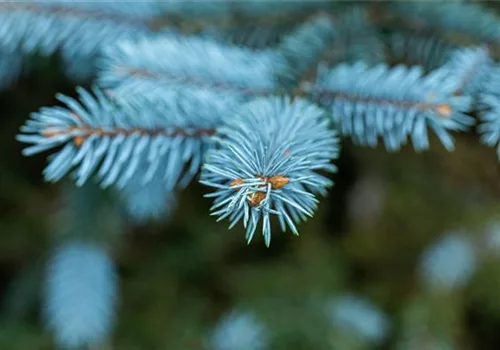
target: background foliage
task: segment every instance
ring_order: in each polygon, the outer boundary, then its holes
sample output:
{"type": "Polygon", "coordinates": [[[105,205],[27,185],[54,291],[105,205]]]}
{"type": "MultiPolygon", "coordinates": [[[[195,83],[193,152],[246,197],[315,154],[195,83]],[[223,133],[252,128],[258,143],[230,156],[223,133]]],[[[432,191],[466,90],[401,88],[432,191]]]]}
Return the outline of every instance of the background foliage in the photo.
{"type": "MultiPolygon", "coordinates": [[[[212,201],[202,198],[207,189],[194,182],[181,193],[172,212],[159,220],[138,226],[127,223],[119,227],[109,224],[117,213],[105,204],[92,218],[80,224],[87,230],[118,232],[111,253],[116,262],[121,285],[117,321],[108,344],[98,345],[98,349],[203,349],[215,341],[220,349],[241,349],[228,343],[232,336],[220,331],[237,332],[238,347],[248,338],[251,346],[242,349],[257,349],[260,342],[272,349],[495,349],[500,345],[497,329],[500,324],[499,270],[500,266],[499,169],[495,150],[479,143],[477,134],[473,131],[456,134],[455,150],[449,153],[433,138],[429,152],[417,153],[409,146],[389,154],[382,144],[374,148],[358,147],[346,139],[337,165],[340,171],[331,177],[336,183],[313,218],[300,225],[300,236],[275,233],[270,249],[266,248],[260,235],[247,246],[243,227],[237,227],[228,232],[226,222],[217,223],[207,214],[212,201]],[[467,243],[474,251],[472,260],[467,258],[467,249],[452,247],[429,259],[429,252],[439,240],[449,234],[467,238],[467,243]],[[429,277],[435,266],[442,267],[438,284],[429,277]],[[370,305],[358,305],[351,300],[365,299],[370,305]],[[236,316],[247,313],[254,316],[242,320],[236,316]],[[357,320],[352,326],[349,314],[357,320]]],[[[13,138],[28,114],[42,106],[59,104],[53,97],[56,92],[74,95],[74,82],[67,79],[59,57],[31,57],[29,73],[0,94],[1,117],[0,142],[0,295],[3,302],[0,315],[0,349],[55,349],[53,337],[46,329],[41,304],[44,265],[56,239],[64,236],[64,217],[60,213],[69,184],[46,184],[39,173],[45,164],[45,154],[27,159],[21,156],[22,145],[13,138]]],[[[176,25],[187,32],[200,25],[196,20],[181,21],[176,25]]],[[[283,19],[284,26],[302,21],[303,13],[283,19]]],[[[489,4],[488,10],[496,14],[496,4],[489,4]]],[[[70,220],[78,221],[78,214],[70,220]]]]}

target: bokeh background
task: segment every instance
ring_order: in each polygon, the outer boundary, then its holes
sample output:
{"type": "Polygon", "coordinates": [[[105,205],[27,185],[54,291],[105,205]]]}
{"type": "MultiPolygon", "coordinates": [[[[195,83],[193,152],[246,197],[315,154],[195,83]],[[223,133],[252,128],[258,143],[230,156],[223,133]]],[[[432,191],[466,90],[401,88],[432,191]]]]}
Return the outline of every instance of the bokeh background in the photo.
{"type": "MultiPolygon", "coordinates": [[[[120,292],[117,322],[110,341],[102,349],[134,350],[139,349],[203,349],[214,343],[221,349],[255,349],[266,345],[270,349],[310,350],[337,349],[499,349],[500,342],[500,170],[495,149],[480,145],[478,135],[473,131],[456,135],[456,151],[449,153],[434,139],[430,151],[416,153],[409,145],[396,153],[388,153],[382,145],[373,149],[357,147],[348,140],[343,141],[338,173],[332,176],[336,184],[323,200],[315,217],[300,225],[300,237],[274,230],[271,246],[266,248],[260,236],[247,245],[241,226],[227,231],[227,222],[217,222],[208,215],[211,201],[202,197],[208,190],[195,182],[179,195],[177,204],[166,218],[139,226],[125,222],[113,250],[113,256],[119,268],[120,292]]],[[[45,262],[54,242],[54,223],[61,206],[61,197],[70,184],[45,184],[41,174],[47,155],[26,158],[21,155],[22,145],[14,139],[20,126],[32,112],[42,107],[58,104],[54,97],[57,91],[73,96],[75,82],[67,78],[57,57],[32,57],[27,73],[12,87],[0,92],[0,319],[0,350],[54,349],[53,341],[43,322],[41,296],[45,262]]],[[[105,212],[95,220],[107,220],[105,212]]]]}

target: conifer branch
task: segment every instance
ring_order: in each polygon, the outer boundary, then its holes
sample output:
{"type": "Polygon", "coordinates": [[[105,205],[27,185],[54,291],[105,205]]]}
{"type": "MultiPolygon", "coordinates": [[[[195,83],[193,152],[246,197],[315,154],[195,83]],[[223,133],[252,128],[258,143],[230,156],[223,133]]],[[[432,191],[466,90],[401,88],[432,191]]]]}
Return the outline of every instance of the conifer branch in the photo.
{"type": "Polygon", "coordinates": [[[85,345],[94,345],[102,343],[108,336],[114,322],[114,315],[117,298],[117,277],[114,265],[105,249],[99,245],[75,240],[69,241],[55,249],[48,265],[47,278],[44,297],[45,305],[45,317],[48,325],[54,333],[58,345],[65,348],[73,348],[85,345]]]}
{"type": "Polygon", "coordinates": [[[402,64],[410,66],[415,65],[419,65],[423,67],[425,72],[429,72],[445,64],[449,55],[458,47],[438,37],[403,31],[390,34],[387,39],[388,53],[390,60],[396,64],[402,64]]]}
{"type": "Polygon", "coordinates": [[[314,73],[319,63],[332,66],[340,62],[366,61],[368,64],[381,63],[384,57],[384,47],[375,27],[370,22],[368,14],[364,8],[358,7],[343,12],[338,16],[328,13],[320,13],[312,17],[285,36],[282,42],[275,48],[283,53],[289,63],[289,67],[285,78],[292,78],[292,81],[306,81],[310,75],[314,73]]]}
{"type": "Polygon", "coordinates": [[[132,179],[120,192],[121,196],[127,216],[133,224],[140,225],[144,224],[151,220],[157,220],[161,219],[166,220],[170,218],[174,211],[176,206],[176,195],[172,190],[166,189],[162,176],[156,176],[148,183],[143,185],[140,179],[132,179]]]}
{"type": "Polygon", "coordinates": [[[210,27],[200,33],[200,37],[208,38],[227,45],[228,44],[237,46],[250,48],[256,50],[263,50],[275,48],[282,42],[284,36],[290,33],[293,28],[293,25],[285,23],[286,24],[268,25],[266,26],[261,23],[243,25],[233,28],[226,28],[210,27]]]}
{"type": "Polygon", "coordinates": [[[249,49],[223,45],[212,40],[193,37],[180,37],[173,35],[158,38],[135,41],[122,41],[106,50],[100,65],[102,69],[100,73],[99,82],[102,87],[113,89],[114,93],[124,96],[128,94],[146,94],[152,91],[165,91],[173,89],[189,89],[189,91],[212,89],[228,95],[237,96],[269,94],[279,87],[277,72],[282,71],[286,63],[281,55],[270,51],[258,52],[249,49]]]}
{"type": "Polygon", "coordinates": [[[475,97],[478,93],[482,92],[485,83],[488,78],[493,62],[489,54],[489,50],[485,47],[477,47],[473,48],[464,48],[458,49],[451,53],[448,60],[442,68],[450,70],[450,75],[455,76],[458,81],[458,84],[454,93],[454,94],[459,95],[463,94],[475,97]]]}
{"type": "Polygon", "coordinates": [[[437,35],[446,40],[456,45],[487,45],[497,57],[500,47],[497,42],[500,38],[500,32],[498,29],[500,22],[500,17],[488,9],[485,5],[477,3],[457,2],[424,2],[395,2],[387,3],[382,11],[379,9],[378,13],[386,14],[381,16],[375,16],[377,21],[381,24],[387,24],[394,26],[411,29],[412,31],[430,35],[437,35]]]}
{"type": "Polygon", "coordinates": [[[70,185],[63,187],[63,196],[54,225],[55,247],[51,252],[46,269],[46,278],[43,290],[43,315],[47,325],[54,334],[57,345],[62,348],[74,348],[93,345],[98,346],[109,337],[116,318],[115,310],[118,297],[118,280],[115,265],[110,256],[110,244],[123,234],[124,228],[116,199],[108,191],[104,191],[94,184],[88,184],[81,188],[70,185]]]}
{"type": "Polygon", "coordinates": [[[319,71],[316,83],[306,85],[305,90],[313,99],[329,109],[342,134],[351,136],[355,142],[363,145],[376,146],[378,137],[382,137],[388,150],[397,150],[407,142],[409,135],[416,150],[423,150],[429,147],[427,127],[432,128],[447,150],[453,150],[453,142],[448,130],[464,130],[475,121],[464,114],[471,107],[471,98],[464,96],[453,96],[459,84],[457,79],[451,78],[448,69],[438,69],[425,76],[420,66],[410,68],[402,66],[391,68],[385,65],[379,65],[370,69],[364,62],[351,65],[342,64],[331,70],[323,69],[319,71]]]}
{"type": "MultiPolygon", "coordinates": [[[[141,27],[148,24],[144,18],[138,18],[134,15],[128,15],[125,13],[116,13],[120,7],[112,4],[103,5],[90,2],[84,3],[74,2],[70,4],[59,2],[4,2],[0,4],[0,13],[26,13],[32,15],[36,15],[40,16],[45,14],[53,16],[61,20],[77,18],[82,20],[87,19],[112,22],[118,25],[127,25],[141,27]]],[[[133,12],[135,8],[128,8],[133,12]]]]}
{"type": "MultiPolygon", "coordinates": [[[[229,222],[229,229],[242,222],[248,244],[259,229],[266,245],[270,246],[274,216],[281,229],[298,235],[298,224],[314,215],[321,196],[328,194],[340,148],[338,134],[350,137],[356,144],[374,146],[382,139],[388,151],[398,150],[410,141],[417,152],[429,148],[429,129],[449,152],[455,148],[452,132],[468,130],[476,120],[466,113],[479,112],[481,141],[496,148],[500,160],[500,65],[491,59],[500,52],[500,17],[485,5],[459,1],[446,3],[394,2],[369,5],[388,10],[370,13],[363,6],[317,1],[295,1],[275,2],[225,0],[218,2],[182,1],[147,1],[127,3],[92,1],[9,1],[0,3],[0,90],[10,85],[27,68],[26,56],[60,54],[64,71],[75,81],[97,76],[93,92],[78,87],[75,99],[58,93],[62,106],[46,107],[31,115],[16,138],[27,145],[22,154],[50,153],[43,177],[54,183],[70,173],[78,187],[63,191],[66,201],[53,230],[66,241],[53,251],[48,264],[44,298],[44,317],[59,347],[98,346],[109,336],[115,319],[118,279],[107,242],[123,230],[121,213],[125,213],[133,225],[173,215],[178,192],[192,181],[201,167],[200,182],[211,188],[206,197],[213,199],[210,215],[229,222]],[[262,18],[270,13],[283,17],[285,24],[262,18]],[[99,197],[117,192],[118,204],[99,197]],[[414,36],[404,31],[395,33],[390,27],[412,29],[414,36]],[[111,186],[115,191],[102,191],[111,186]]],[[[333,324],[340,329],[342,324],[368,342],[379,343],[387,334],[387,325],[376,309],[358,298],[341,298],[326,306],[333,324]]],[[[455,271],[445,271],[433,252],[422,270],[424,277],[447,277],[449,285],[462,284],[455,271]]],[[[251,318],[239,315],[227,319],[250,332],[251,344],[264,347],[268,340],[251,318]]],[[[466,258],[461,261],[467,279],[475,267],[475,255],[464,242],[453,242],[451,251],[466,258]]],[[[209,345],[235,348],[225,331],[234,331],[227,322],[221,322],[209,345]]]]}
{"type": "Polygon", "coordinates": [[[204,153],[211,145],[211,139],[226,112],[231,110],[232,103],[222,99],[206,104],[215,96],[208,92],[196,94],[206,99],[194,99],[191,95],[171,92],[169,102],[151,98],[147,100],[141,98],[122,100],[118,98],[110,99],[97,89],[94,90],[96,98],[83,89],[78,88],[80,102],[59,94],[58,99],[66,104],[67,108],[55,107],[41,109],[39,113],[34,113],[29,121],[21,128],[22,134],[17,137],[20,141],[33,144],[24,150],[24,154],[29,155],[62,146],[64,147],[50,158],[50,162],[44,172],[47,181],[58,181],[73,168],[76,168],[76,183],[81,186],[91,176],[97,173],[103,187],[115,185],[122,189],[132,178],[142,184],[146,184],[158,174],[162,176],[166,190],[174,188],[180,180],[185,164],[191,163],[184,174],[189,180],[196,174],[204,153]],[[145,166],[139,166],[143,159],[147,159],[145,166]]]}
{"type": "Polygon", "coordinates": [[[312,68],[314,68],[327,49],[333,45],[336,39],[337,29],[331,16],[321,13],[310,18],[304,23],[284,37],[283,41],[277,46],[276,50],[284,56],[288,63],[286,67],[286,71],[282,72],[283,79],[290,84],[298,80],[312,68]]]}
{"type": "Polygon", "coordinates": [[[488,76],[484,84],[484,86],[479,96],[479,108],[480,124],[478,127],[478,131],[481,136],[481,141],[485,144],[491,147],[497,147],[497,155],[500,160],[500,77],[500,67],[498,64],[494,64],[488,72],[488,76]]]}
{"type": "Polygon", "coordinates": [[[320,172],[333,172],[337,169],[329,162],[338,156],[339,147],[335,132],[329,129],[329,123],[323,111],[316,106],[302,99],[291,101],[287,98],[273,97],[257,99],[242,106],[236,117],[228,121],[225,127],[220,129],[219,149],[208,152],[201,174],[201,183],[215,188],[216,192],[206,196],[215,198],[211,213],[222,219],[229,218],[231,227],[241,220],[246,228],[246,238],[248,242],[252,240],[258,225],[262,220],[262,232],[266,245],[270,245],[271,235],[270,214],[276,214],[283,231],[288,227],[293,233],[298,234],[295,224],[312,215],[317,205],[315,194],[325,195],[327,188],[334,184],[320,172]]]}
{"type": "Polygon", "coordinates": [[[135,38],[153,34],[154,30],[148,22],[149,18],[142,14],[136,15],[136,10],[142,6],[124,6],[130,13],[116,11],[117,6],[103,5],[93,2],[85,4],[45,2],[5,2],[0,4],[0,32],[5,34],[0,37],[0,46],[4,50],[12,52],[18,50],[24,54],[28,54],[38,51],[46,55],[52,54],[59,48],[64,56],[71,57],[83,56],[88,57],[98,53],[101,47],[107,46],[120,38],[135,38]]]}
{"type": "Polygon", "coordinates": [[[373,65],[381,63],[385,61],[385,49],[381,34],[372,21],[366,7],[354,7],[344,11],[336,20],[337,34],[337,40],[320,61],[325,62],[331,66],[340,62],[351,63],[359,61],[363,61],[369,65],[373,65]]]}

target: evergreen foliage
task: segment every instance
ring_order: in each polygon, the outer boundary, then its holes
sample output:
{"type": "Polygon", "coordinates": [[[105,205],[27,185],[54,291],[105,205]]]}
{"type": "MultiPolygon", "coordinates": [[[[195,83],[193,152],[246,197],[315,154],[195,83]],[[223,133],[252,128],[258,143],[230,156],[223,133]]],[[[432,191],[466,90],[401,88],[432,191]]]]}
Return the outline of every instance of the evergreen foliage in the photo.
{"type": "MultiPolygon", "coordinates": [[[[38,109],[21,127],[16,139],[26,145],[23,155],[48,154],[48,163],[42,175],[47,182],[56,183],[67,177],[77,186],[66,189],[68,203],[54,231],[61,234],[49,264],[44,302],[47,325],[53,330],[57,344],[66,348],[103,343],[111,333],[118,292],[117,273],[108,248],[123,229],[122,220],[130,219],[135,226],[153,219],[170,218],[176,207],[178,194],[195,180],[213,191],[204,196],[214,201],[209,212],[219,220],[228,219],[230,229],[242,221],[248,244],[259,230],[267,247],[275,226],[298,235],[301,224],[318,211],[321,199],[329,195],[343,142],[375,148],[381,141],[388,152],[402,151],[409,142],[417,152],[439,147],[433,140],[437,138],[446,151],[454,151],[456,133],[477,131],[482,143],[500,149],[500,68],[496,62],[500,32],[500,17],[485,4],[458,1],[442,3],[412,2],[353,4],[330,1],[261,2],[224,0],[217,3],[190,1],[97,2],[11,1],[0,3],[0,89],[6,89],[27,72],[34,56],[57,56],[66,75],[79,84],[76,95],[57,94],[58,105],[38,109]]],[[[481,260],[471,242],[449,237],[422,256],[421,273],[424,285],[452,291],[467,285],[481,260]]],[[[387,319],[363,300],[348,297],[327,307],[332,324],[349,326],[372,343],[382,343],[390,329],[387,319]]],[[[256,344],[242,348],[261,348],[260,328],[243,315],[234,315],[215,332],[211,346],[218,349],[236,349],[231,335],[219,335],[225,332],[248,332],[246,341],[256,344]]]]}
{"type": "Polygon", "coordinates": [[[298,234],[295,224],[313,215],[317,202],[314,194],[326,195],[326,188],[334,185],[329,179],[319,174],[320,171],[334,172],[336,168],[329,162],[338,156],[338,145],[335,133],[328,129],[328,120],[322,110],[309,102],[299,99],[291,101],[287,98],[273,97],[265,99],[257,99],[245,105],[224,127],[218,129],[221,140],[217,149],[207,154],[201,177],[201,183],[219,189],[208,197],[215,197],[212,215],[216,215],[222,218],[229,217],[232,226],[242,219],[246,230],[246,240],[250,242],[257,228],[258,223],[262,220],[262,232],[266,244],[270,245],[271,235],[270,214],[277,214],[283,232],[288,227],[293,233],[298,234]]]}
{"type": "Polygon", "coordinates": [[[112,261],[104,250],[98,246],[77,241],[73,242],[68,241],[54,251],[53,257],[48,264],[48,274],[46,288],[46,316],[48,326],[54,330],[57,343],[62,347],[71,348],[87,344],[93,345],[102,343],[106,340],[108,331],[112,324],[117,295],[116,285],[117,286],[115,269],[112,261]]]}

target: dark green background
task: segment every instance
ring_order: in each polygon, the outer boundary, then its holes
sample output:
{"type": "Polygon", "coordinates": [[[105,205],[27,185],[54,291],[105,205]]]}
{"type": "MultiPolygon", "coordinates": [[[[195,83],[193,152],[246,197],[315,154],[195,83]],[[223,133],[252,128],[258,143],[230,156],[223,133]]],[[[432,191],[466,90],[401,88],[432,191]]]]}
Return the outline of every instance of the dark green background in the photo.
{"type": "MultiPolygon", "coordinates": [[[[430,339],[441,338],[451,341],[459,349],[496,349],[500,347],[500,258],[491,255],[484,259],[470,284],[464,289],[448,294],[434,294],[423,291],[416,274],[419,255],[427,244],[442,234],[458,228],[464,229],[480,243],[487,224],[498,219],[500,206],[500,171],[495,150],[481,145],[475,131],[457,135],[456,151],[448,154],[434,138],[429,152],[416,153],[408,146],[396,153],[389,153],[381,146],[375,149],[355,147],[348,139],[343,142],[338,174],[333,177],[336,183],[313,219],[299,226],[300,237],[282,233],[275,227],[270,248],[266,249],[260,236],[247,246],[241,226],[228,232],[226,222],[217,223],[208,215],[211,202],[201,196],[209,190],[195,183],[180,195],[178,208],[170,221],[152,223],[139,229],[127,226],[114,252],[121,280],[121,295],[118,320],[110,348],[122,350],[143,349],[201,349],[203,338],[222,314],[237,305],[254,310],[276,335],[273,349],[333,349],[327,341],[333,333],[327,322],[312,307],[342,292],[356,293],[371,300],[391,318],[392,331],[382,349],[394,348],[405,328],[404,316],[417,310],[426,315],[430,330],[418,333],[415,338],[424,350],[430,339]]],[[[0,297],[3,302],[0,312],[0,350],[53,349],[52,341],[40,317],[40,287],[44,262],[53,242],[53,218],[58,209],[62,185],[45,184],[40,173],[45,165],[45,154],[28,158],[21,156],[22,145],[14,139],[19,127],[32,112],[43,106],[57,104],[53,94],[60,92],[74,95],[74,82],[66,80],[60,71],[57,59],[35,59],[30,73],[19,81],[16,86],[0,94],[0,297]]]]}

